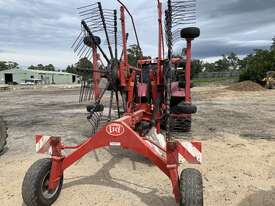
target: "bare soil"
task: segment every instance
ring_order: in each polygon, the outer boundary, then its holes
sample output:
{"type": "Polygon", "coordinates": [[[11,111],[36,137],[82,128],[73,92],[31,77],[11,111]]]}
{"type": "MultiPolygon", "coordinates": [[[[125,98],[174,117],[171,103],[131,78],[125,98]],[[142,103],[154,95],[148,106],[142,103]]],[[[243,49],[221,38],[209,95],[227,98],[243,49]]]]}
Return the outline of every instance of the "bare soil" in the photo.
{"type": "MultiPolygon", "coordinates": [[[[203,141],[203,164],[195,167],[202,171],[204,184],[204,197],[205,205],[210,206],[275,206],[275,90],[264,90],[251,92],[235,91],[228,90],[224,87],[213,86],[193,88],[193,101],[198,107],[199,111],[193,118],[193,128],[190,134],[179,134],[178,138],[187,139],[197,139],[203,141]]],[[[61,135],[66,144],[77,144],[86,138],[91,132],[91,128],[86,119],[86,110],[84,104],[78,104],[78,89],[40,88],[32,90],[16,90],[0,93],[0,113],[8,121],[9,129],[9,137],[6,151],[0,158],[0,201],[3,206],[23,205],[21,195],[21,184],[26,171],[34,161],[43,157],[35,153],[34,134],[61,135]]],[[[130,205],[135,206],[176,206],[168,178],[164,175],[146,159],[129,151],[117,148],[105,148],[90,153],[66,171],[63,189],[60,197],[54,205],[59,206],[93,205],[106,206],[130,205]]],[[[185,164],[181,168],[193,166],[185,164]]]]}
{"type": "Polygon", "coordinates": [[[239,82],[231,85],[226,88],[226,89],[236,91],[259,91],[264,90],[266,89],[259,84],[252,81],[242,81],[244,82],[239,82]]]}

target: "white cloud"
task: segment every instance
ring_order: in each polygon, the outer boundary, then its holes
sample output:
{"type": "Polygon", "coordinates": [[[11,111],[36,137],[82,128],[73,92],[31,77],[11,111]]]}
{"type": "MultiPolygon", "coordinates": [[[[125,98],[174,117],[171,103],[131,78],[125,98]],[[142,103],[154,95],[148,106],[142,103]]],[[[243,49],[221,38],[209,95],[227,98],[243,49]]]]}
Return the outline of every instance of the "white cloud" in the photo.
{"type": "MultiPolygon", "coordinates": [[[[84,0],[75,1],[75,0],[60,1],[52,0],[0,0],[0,42],[1,48],[0,55],[0,59],[11,60],[16,61],[23,65],[35,64],[42,63],[47,64],[52,63],[59,67],[65,68],[69,64],[75,63],[77,59],[70,47],[78,33],[80,28],[80,20],[76,8],[90,3],[90,1],[84,0]]],[[[256,48],[268,48],[271,43],[271,39],[274,34],[275,5],[273,0],[267,0],[263,3],[256,0],[232,0],[224,1],[208,0],[207,2],[203,0],[197,0],[198,4],[198,18],[197,23],[201,28],[201,37],[194,42],[194,56],[200,58],[214,59],[224,53],[233,51],[241,55],[246,54],[256,48]]],[[[135,18],[137,28],[141,44],[145,55],[156,56],[157,52],[157,12],[156,1],[140,0],[136,1],[124,0],[135,18]]],[[[119,10],[119,6],[115,0],[102,0],[103,8],[111,9],[116,8],[119,10]]],[[[132,27],[128,18],[127,21],[127,28],[130,34],[129,44],[135,43],[132,27]]],[[[181,47],[186,44],[183,42],[180,46],[181,47]]]]}

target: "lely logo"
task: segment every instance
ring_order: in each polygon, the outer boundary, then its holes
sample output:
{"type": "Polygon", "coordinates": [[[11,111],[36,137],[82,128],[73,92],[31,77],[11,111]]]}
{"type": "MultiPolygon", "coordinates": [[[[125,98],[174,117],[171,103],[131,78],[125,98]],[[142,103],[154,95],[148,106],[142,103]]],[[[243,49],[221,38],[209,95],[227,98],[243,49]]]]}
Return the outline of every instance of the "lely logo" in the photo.
{"type": "Polygon", "coordinates": [[[106,131],[109,135],[114,136],[121,136],[125,131],[124,127],[120,124],[116,123],[112,123],[110,124],[106,127],[106,131]]]}

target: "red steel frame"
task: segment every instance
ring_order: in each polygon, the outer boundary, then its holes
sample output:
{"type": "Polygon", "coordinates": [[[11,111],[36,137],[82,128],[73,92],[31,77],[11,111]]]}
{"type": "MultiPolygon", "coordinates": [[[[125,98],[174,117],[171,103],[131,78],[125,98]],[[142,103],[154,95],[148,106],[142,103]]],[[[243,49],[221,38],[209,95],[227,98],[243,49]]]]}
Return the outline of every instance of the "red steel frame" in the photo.
{"type": "MultiPolygon", "coordinates": [[[[52,166],[50,175],[49,188],[54,190],[56,187],[65,170],[85,155],[93,150],[104,147],[115,145],[133,151],[146,157],[151,160],[154,164],[160,168],[160,170],[170,178],[173,188],[173,192],[178,203],[180,198],[179,189],[179,177],[178,170],[179,162],[178,158],[179,154],[186,158],[190,163],[199,164],[199,160],[195,159],[178,141],[172,140],[167,142],[166,148],[164,148],[153,141],[149,140],[145,137],[139,136],[133,129],[136,124],[142,120],[150,118],[151,116],[149,112],[145,110],[139,110],[129,115],[125,116],[108,124],[97,132],[95,135],[90,137],[78,146],[72,147],[65,146],[61,144],[61,139],[59,138],[52,137],[50,142],[52,149],[52,166]],[[149,142],[153,144],[166,153],[166,157],[162,156],[153,149],[149,142]],[[67,156],[63,156],[61,151],[65,149],[74,149],[76,150],[67,156]],[[113,130],[116,131],[119,127],[120,133],[112,134],[109,131],[111,127],[117,127],[113,130]]],[[[201,146],[200,143],[194,142],[192,143],[198,148],[196,149],[201,150],[201,146]]]]}
{"type": "Polygon", "coordinates": [[[192,39],[187,39],[187,43],[186,56],[186,69],[185,78],[186,82],[185,91],[185,101],[186,103],[190,103],[191,99],[190,85],[191,83],[190,84],[191,74],[191,51],[192,39]]]}
{"type": "MultiPolygon", "coordinates": [[[[85,141],[79,145],[75,146],[66,146],[61,143],[61,139],[57,137],[51,137],[50,144],[52,148],[52,165],[50,173],[49,188],[53,190],[57,187],[57,185],[65,170],[85,155],[90,152],[99,148],[110,146],[119,146],[123,148],[131,150],[146,157],[152,161],[155,165],[159,167],[161,171],[169,177],[171,181],[175,198],[178,203],[180,201],[179,184],[179,176],[178,172],[179,162],[179,154],[183,156],[189,163],[200,164],[200,161],[194,157],[177,141],[169,138],[166,143],[166,148],[164,148],[153,141],[139,135],[134,130],[136,124],[142,121],[147,121],[152,119],[154,114],[152,114],[151,105],[145,104],[137,104],[138,111],[134,111],[130,104],[133,100],[133,95],[134,83],[136,76],[136,72],[140,72],[140,69],[135,69],[129,77],[129,67],[127,53],[124,7],[120,7],[123,38],[123,43],[124,57],[118,73],[122,87],[128,86],[128,92],[127,113],[120,119],[110,122],[98,131],[95,135],[91,136],[85,141]],[[155,145],[167,155],[163,156],[155,151],[151,144],[155,145]],[[62,150],[66,149],[74,149],[74,151],[67,156],[62,155],[62,150]]],[[[158,93],[158,86],[161,86],[161,82],[163,70],[162,62],[164,55],[164,50],[162,20],[162,4],[158,0],[159,24],[158,72],[157,77],[151,73],[151,76],[153,102],[157,99],[158,93]]],[[[188,44],[186,54],[187,58],[186,63],[186,102],[190,102],[190,83],[191,51],[191,40],[187,40],[188,44]]],[[[97,71],[97,57],[96,48],[93,49],[94,71],[97,71]]],[[[201,143],[197,142],[191,142],[200,152],[201,150],[201,143]]],[[[157,115],[157,120],[160,119],[160,111],[157,115]]],[[[97,82],[98,78],[96,75],[93,79],[97,82]]],[[[157,124],[157,129],[159,133],[159,124],[157,124]]],[[[96,91],[96,97],[100,94],[96,91]]]]}

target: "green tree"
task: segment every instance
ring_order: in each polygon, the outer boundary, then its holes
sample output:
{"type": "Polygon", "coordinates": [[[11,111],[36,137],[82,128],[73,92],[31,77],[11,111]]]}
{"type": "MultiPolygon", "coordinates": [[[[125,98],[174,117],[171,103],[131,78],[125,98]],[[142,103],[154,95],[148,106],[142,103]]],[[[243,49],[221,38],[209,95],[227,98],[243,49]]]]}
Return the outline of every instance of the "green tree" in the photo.
{"type": "Polygon", "coordinates": [[[272,39],[272,41],[271,50],[275,50],[275,35],[272,39]]]}
{"type": "Polygon", "coordinates": [[[0,61],[0,71],[5,70],[14,69],[16,69],[14,68],[19,69],[18,65],[19,66],[17,62],[7,61],[0,61]]]}
{"type": "Polygon", "coordinates": [[[81,58],[76,64],[68,65],[66,69],[66,72],[75,74],[84,76],[88,76],[91,77],[92,75],[92,71],[93,65],[91,61],[90,61],[85,57],[86,58],[81,58]]]}
{"type": "Polygon", "coordinates": [[[204,63],[203,66],[204,72],[216,72],[216,68],[214,63],[204,63]]]}
{"type": "Polygon", "coordinates": [[[44,70],[47,71],[55,71],[55,67],[51,64],[44,66],[44,70]]]}
{"type": "Polygon", "coordinates": [[[44,66],[43,64],[39,64],[36,66],[32,65],[27,68],[31,70],[35,70],[50,71],[55,71],[55,67],[51,64],[47,65],[44,66]]]}
{"type": "Polygon", "coordinates": [[[66,69],[66,72],[75,74],[79,74],[77,69],[78,68],[73,65],[68,65],[66,69]]]}
{"type": "Polygon", "coordinates": [[[242,68],[240,76],[240,81],[249,80],[255,81],[260,83],[265,76],[268,71],[275,71],[275,50],[255,50],[255,53],[247,56],[245,60],[246,65],[241,67],[242,68]]]}
{"type": "Polygon", "coordinates": [[[90,61],[85,57],[83,58],[82,58],[77,62],[75,66],[79,69],[92,69],[92,62],[90,61]]]}
{"type": "Polygon", "coordinates": [[[222,55],[222,59],[216,61],[215,64],[215,68],[217,69],[214,69],[218,72],[222,71],[226,71],[230,69],[230,64],[229,60],[228,60],[226,55],[222,55]]]}
{"type": "Polygon", "coordinates": [[[196,75],[203,71],[203,62],[200,60],[194,59],[196,60],[192,60],[191,67],[191,78],[192,80],[195,76],[196,78],[196,75]]]}
{"type": "Polygon", "coordinates": [[[36,67],[33,65],[32,65],[27,68],[31,70],[36,70],[36,67]]]}
{"type": "Polygon", "coordinates": [[[238,54],[236,54],[232,52],[225,58],[227,58],[229,65],[230,69],[234,69],[234,70],[238,69],[240,61],[240,60],[237,55],[238,54]]]}
{"type": "Polygon", "coordinates": [[[130,48],[127,50],[128,54],[128,61],[131,66],[135,66],[137,65],[137,61],[141,58],[142,54],[140,49],[137,45],[133,44],[135,45],[130,45],[130,48]]]}

